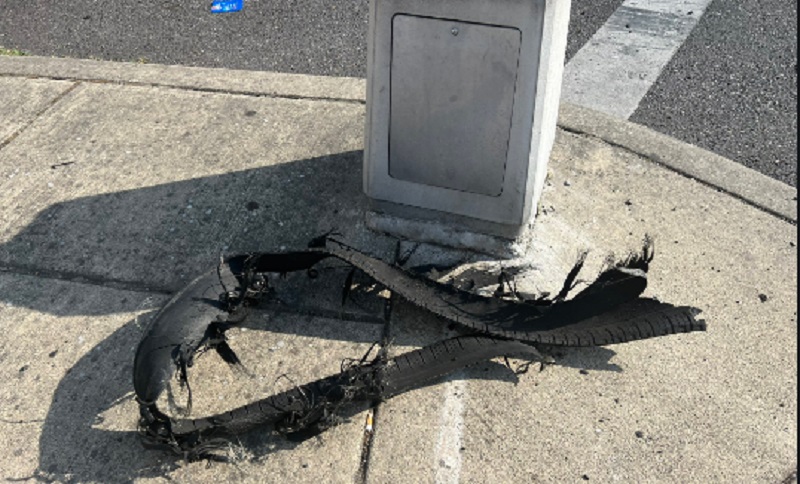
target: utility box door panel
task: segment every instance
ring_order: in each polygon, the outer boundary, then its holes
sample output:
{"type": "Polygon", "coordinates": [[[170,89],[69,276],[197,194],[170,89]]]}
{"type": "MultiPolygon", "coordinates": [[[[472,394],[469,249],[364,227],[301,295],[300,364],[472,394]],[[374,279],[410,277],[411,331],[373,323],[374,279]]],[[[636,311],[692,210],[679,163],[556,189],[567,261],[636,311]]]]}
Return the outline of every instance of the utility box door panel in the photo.
{"type": "Polygon", "coordinates": [[[398,14],[392,18],[392,31],[389,138],[389,174],[393,178],[410,182],[496,197],[502,194],[513,111],[522,33],[518,29],[467,22],[398,14]]]}
{"type": "Polygon", "coordinates": [[[364,189],[375,211],[409,219],[432,221],[506,237],[516,236],[530,221],[543,187],[547,162],[554,137],[570,0],[371,0],[367,65],[367,103],[364,172],[364,189]]]}

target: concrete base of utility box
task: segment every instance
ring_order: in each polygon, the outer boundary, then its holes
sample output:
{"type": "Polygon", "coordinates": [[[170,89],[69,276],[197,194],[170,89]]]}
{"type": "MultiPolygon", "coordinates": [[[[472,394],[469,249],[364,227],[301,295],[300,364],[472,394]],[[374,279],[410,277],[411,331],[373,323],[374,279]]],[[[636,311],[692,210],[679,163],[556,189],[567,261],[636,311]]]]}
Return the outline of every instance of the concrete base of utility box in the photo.
{"type": "Polygon", "coordinates": [[[374,210],[366,212],[366,224],[368,228],[374,231],[417,242],[424,242],[461,250],[467,250],[503,259],[512,259],[525,257],[528,253],[531,245],[531,228],[527,225],[521,230],[516,230],[508,235],[497,235],[487,234],[485,229],[480,231],[476,228],[469,227],[473,224],[484,225],[479,221],[474,221],[470,224],[446,223],[439,221],[403,217],[374,210]]]}

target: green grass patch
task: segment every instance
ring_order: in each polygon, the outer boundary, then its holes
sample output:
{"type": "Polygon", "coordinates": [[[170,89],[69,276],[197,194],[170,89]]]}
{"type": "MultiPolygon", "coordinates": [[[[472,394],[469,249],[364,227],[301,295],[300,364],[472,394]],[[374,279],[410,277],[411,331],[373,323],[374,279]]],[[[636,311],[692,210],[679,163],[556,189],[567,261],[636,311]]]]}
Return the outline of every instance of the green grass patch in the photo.
{"type": "Polygon", "coordinates": [[[15,56],[22,56],[26,55],[23,51],[19,50],[20,49],[6,48],[0,45],[0,55],[15,56]]]}

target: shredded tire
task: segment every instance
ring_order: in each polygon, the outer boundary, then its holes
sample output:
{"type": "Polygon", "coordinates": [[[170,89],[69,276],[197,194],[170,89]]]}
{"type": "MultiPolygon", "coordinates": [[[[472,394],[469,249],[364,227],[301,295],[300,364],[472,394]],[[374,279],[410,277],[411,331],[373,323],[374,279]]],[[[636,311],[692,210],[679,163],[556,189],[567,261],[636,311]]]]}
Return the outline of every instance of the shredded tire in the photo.
{"type": "Polygon", "coordinates": [[[482,296],[439,283],[367,255],[331,237],[318,238],[308,250],[282,253],[245,254],[222,259],[219,265],[193,281],[162,308],[147,329],[135,353],[133,383],[140,410],[139,433],[144,446],[169,450],[189,458],[211,458],[237,434],[267,426],[288,436],[311,430],[321,431],[338,423],[345,409],[366,402],[374,403],[404,393],[460,368],[496,357],[519,357],[529,362],[543,360],[533,344],[583,347],[609,345],[672,334],[706,330],[706,322],[698,318],[699,309],[641,297],[647,286],[647,272],[654,253],[648,238],[641,251],[620,262],[609,264],[590,285],[566,300],[584,264],[584,253],[566,277],[562,288],[552,300],[541,297],[531,301],[482,296]],[[225,331],[246,319],[250,307],[271,291],[266,274],[305,271],[311,276],[317,263],[332,256],[360,270],[401,297],[439,317],[483,334],[448,339],[386,360],[363,361],[343,367],[341,372],[220,414],[196,419],[173,419],[157,409],[156,402],[175,373],[192,397],[187,370],[200,351],[213,348],[226,363],[239,366],[239,359],[225,339],[225,331]]]}

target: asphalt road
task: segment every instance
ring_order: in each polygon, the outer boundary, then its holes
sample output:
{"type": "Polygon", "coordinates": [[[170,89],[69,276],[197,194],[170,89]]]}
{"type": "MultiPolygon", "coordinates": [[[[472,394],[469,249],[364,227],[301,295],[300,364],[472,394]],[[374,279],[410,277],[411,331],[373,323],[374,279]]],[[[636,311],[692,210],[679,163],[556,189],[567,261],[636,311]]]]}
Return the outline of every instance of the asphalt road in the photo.
{"type": "Polygon", "coordinates": [[[701,146],[796,187],[797,177],[797,2],[790,0],[715,0],[641,103],[631,120],[692,144],[701,146]]]}
{"type": "MultiPolygon", "coordinates": [[[[59,3],[56,9],[49,0],[0,1],[0,46],[19,49],[31,54],[304,73],[334,76],[365,76],[368,0],[341,2],[322,0],[246,0],[243,12],[213,16],[208,11],[209,1],[118,0],[114,2],[79,0],[59,3]]],[[[714,0],[690,35],[639,105],[631,120],[715,152],[796,187],[797,176],[797,3],[791,0],[714,0]]],[[[573,0],[567,58],[571,58],[619,6],[623,0],[573,0]]]]}

